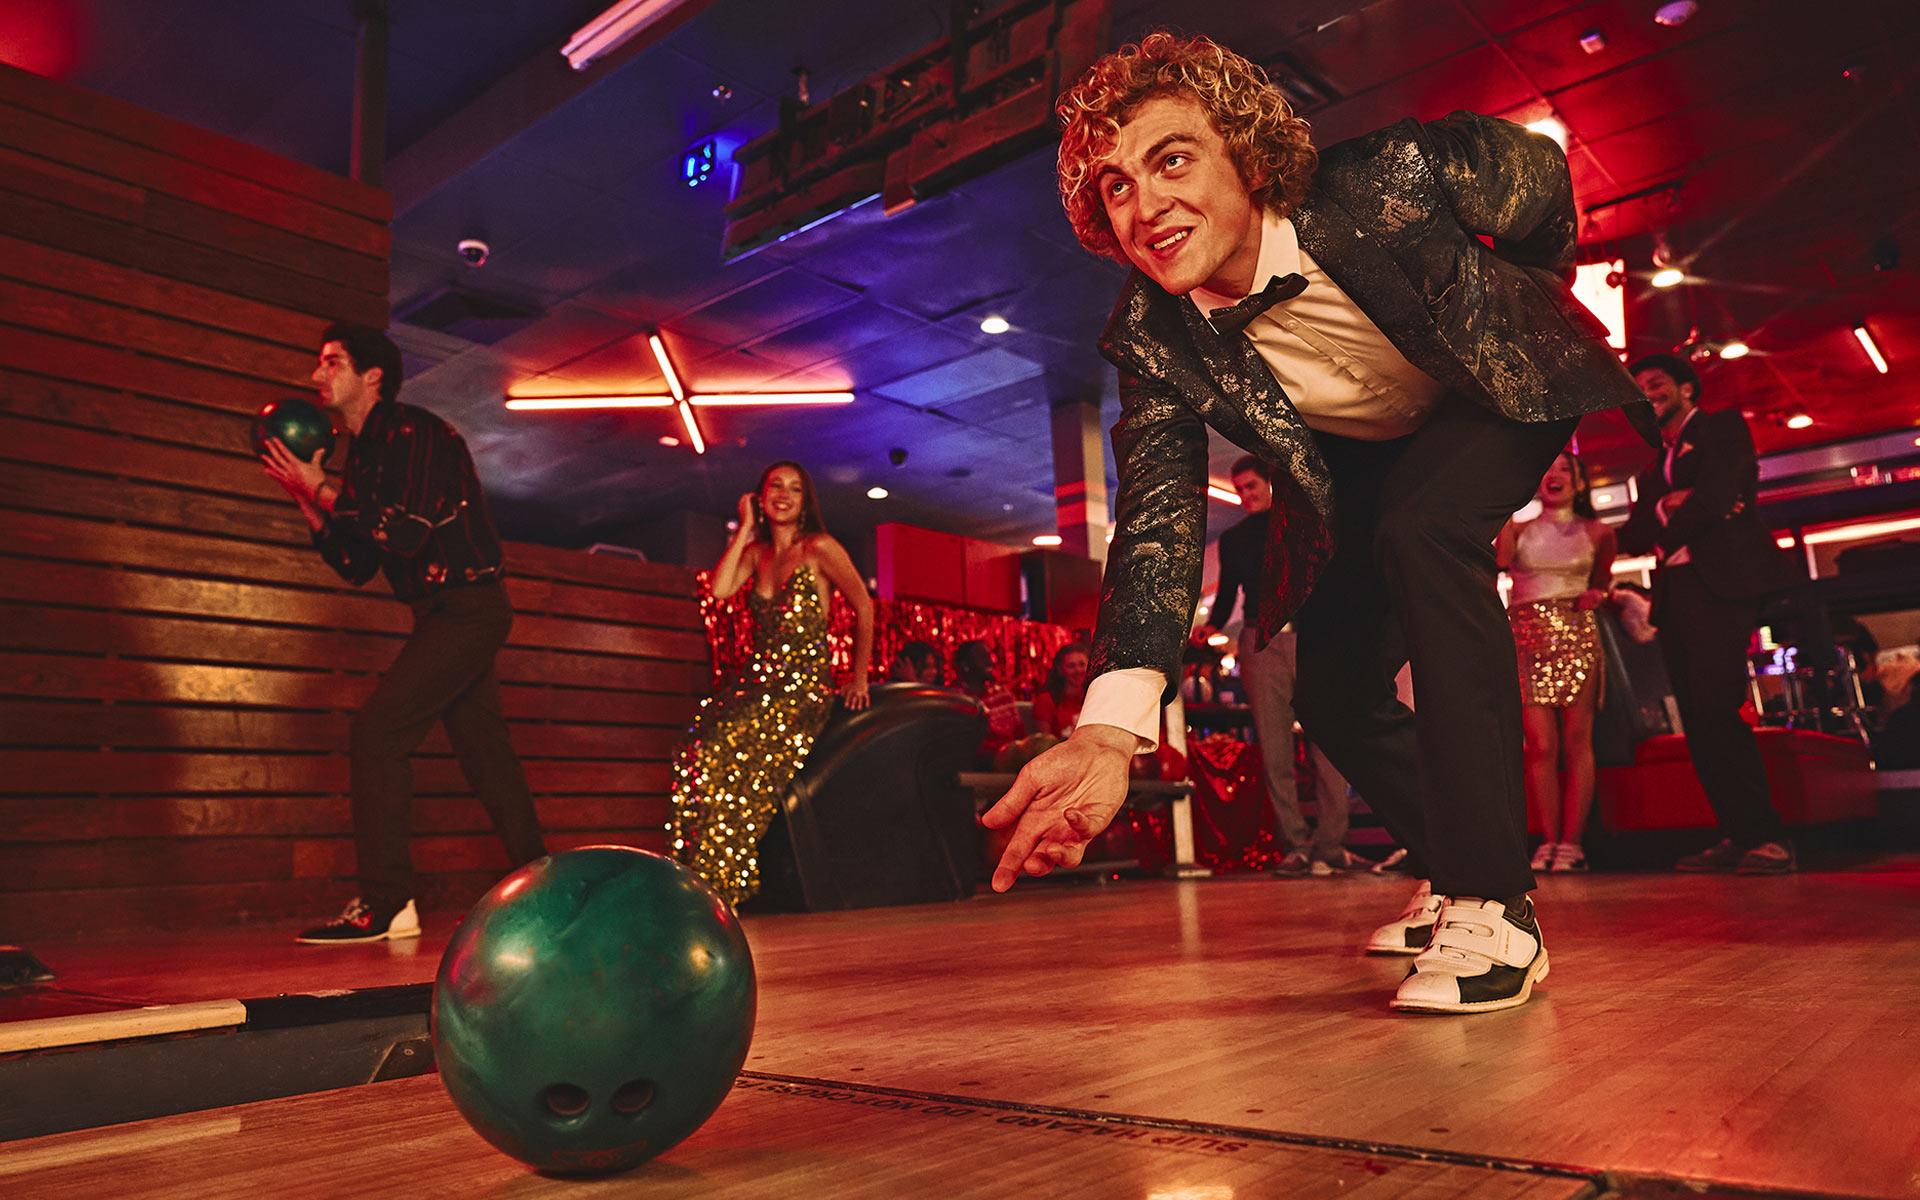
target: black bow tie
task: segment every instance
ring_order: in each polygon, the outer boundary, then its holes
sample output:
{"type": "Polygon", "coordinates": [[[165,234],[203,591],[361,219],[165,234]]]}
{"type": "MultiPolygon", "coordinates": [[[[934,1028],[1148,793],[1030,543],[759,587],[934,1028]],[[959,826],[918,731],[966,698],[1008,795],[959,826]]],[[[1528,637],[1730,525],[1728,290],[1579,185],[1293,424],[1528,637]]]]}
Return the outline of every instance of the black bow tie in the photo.
{"type": "Polygon", "coordinates": [[[1263,289],[1230,306],[1215,310],[1208,319],[1215,332],[1224,337],[1243,332],[1252,321],[1274,305],[1297,297],[1307,286],[1307,281],[1301,274],[1291,273],[1284,276],[1273,276],[1263,289]]]}

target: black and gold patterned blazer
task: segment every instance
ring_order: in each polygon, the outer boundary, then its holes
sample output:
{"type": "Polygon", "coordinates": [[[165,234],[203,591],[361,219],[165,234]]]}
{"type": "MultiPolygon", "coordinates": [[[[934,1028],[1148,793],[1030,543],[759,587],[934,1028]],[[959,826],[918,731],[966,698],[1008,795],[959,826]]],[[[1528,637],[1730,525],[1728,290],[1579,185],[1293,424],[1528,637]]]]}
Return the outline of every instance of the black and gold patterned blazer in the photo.
{"type": "MultiPolygon", "coordinates": [[[[1577,221],[1566,159],[1554,141],[1502,120],[1460,112],[1427,124],[1410,119],[1324,150],[1309,194],[1293,217],[1300,244],[1410,362],[1447,387],[1516,421],[1541,422],[1621,407],[1651,445],[1659,442],[1652,412],[1604,339],[1605,330],[1570,292],[1577,221]]],[[[1173,688],[1200,586],[1207,516],[1207,426],[1277,467],[1258,621],[1263,643],[1298,610],[1334,550],[1332,481],[1308,429],[1245,335],[1219,338],[1187,299],[1169,295],[1137,270],[1129,278],[1099,344],[1120,371],[1121,415],[1112,432],[1119,477],[1115,536],[1109,551],[1095,641],[1093,673],[1139,666],[1162,670],[1173,688]]]]}

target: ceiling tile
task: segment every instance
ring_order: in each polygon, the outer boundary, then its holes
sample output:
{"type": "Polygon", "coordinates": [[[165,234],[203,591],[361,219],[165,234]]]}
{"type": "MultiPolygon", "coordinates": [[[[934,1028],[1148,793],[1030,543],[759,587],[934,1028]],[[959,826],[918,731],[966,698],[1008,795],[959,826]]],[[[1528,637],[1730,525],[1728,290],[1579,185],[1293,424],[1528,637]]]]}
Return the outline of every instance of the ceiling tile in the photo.
{"type": "Polygon", "coordinates": [[[853,351],[881,340],[903,336],[925,327],[925,323],[913,317],[864,301],[857,302],[753,342],[748,348],[756,355],[791,368],[801,368],[821,364],[832,365],[853,351]]]}
{"type": "Polygon", "coordinates": [[[831,313],[858,300],[857,292],[798,270],[789,269],[774,273],[674,319],[672,327],[716,344],[737,345],[831,313]]]}
{"type": "Polygon", "coordinates": [[[938,407],[981,392],[1034,377],[1041,373],[1041,367],[1030,360],[1000,349],[988,349],[894,381],[875,389],[880,395],[922,408],[938,407]]]}

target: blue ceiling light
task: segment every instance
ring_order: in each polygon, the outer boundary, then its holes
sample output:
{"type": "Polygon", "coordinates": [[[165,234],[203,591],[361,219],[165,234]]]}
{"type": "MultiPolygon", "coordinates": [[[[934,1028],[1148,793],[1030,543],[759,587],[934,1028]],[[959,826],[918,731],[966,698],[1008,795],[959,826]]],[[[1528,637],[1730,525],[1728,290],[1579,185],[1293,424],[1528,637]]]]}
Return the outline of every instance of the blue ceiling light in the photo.
{"type": "Polygon", "coordinates": [[[713,175],[718,164],[719,150],[717,139],[709,138],[693,145],[682,155],[681,177],[687,187],[697,187],[713,175]]]}

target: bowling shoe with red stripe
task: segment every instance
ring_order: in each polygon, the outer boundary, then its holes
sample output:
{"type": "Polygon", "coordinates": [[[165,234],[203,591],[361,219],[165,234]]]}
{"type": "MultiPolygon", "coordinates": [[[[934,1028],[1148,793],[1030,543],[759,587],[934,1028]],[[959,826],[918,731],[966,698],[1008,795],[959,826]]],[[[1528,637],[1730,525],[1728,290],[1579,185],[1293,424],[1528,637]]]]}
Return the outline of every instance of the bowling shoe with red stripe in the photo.
{"type": "Polygon", "coordinates": [[[331,945],[352,944],[420,937],[420,924],[415,903],[411,899],[398,909],[376,909],[357,897],[348,903],[339,916],[330,921],[303,931],[295,940],[301,943],[331,945]]]}

